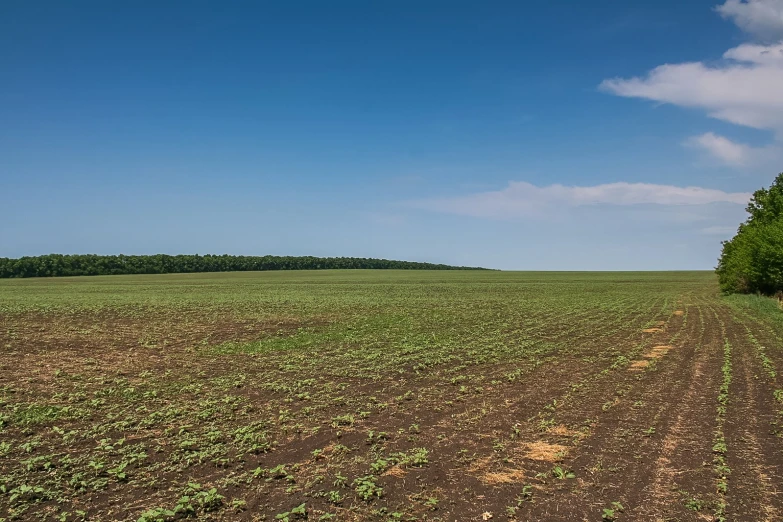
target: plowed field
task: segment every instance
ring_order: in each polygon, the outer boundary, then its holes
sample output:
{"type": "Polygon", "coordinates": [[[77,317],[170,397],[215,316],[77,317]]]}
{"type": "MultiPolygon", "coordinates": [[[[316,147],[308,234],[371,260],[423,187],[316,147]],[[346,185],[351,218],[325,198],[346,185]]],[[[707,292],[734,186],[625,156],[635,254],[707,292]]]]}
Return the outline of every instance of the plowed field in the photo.
{"type": "Polygon", "coordinates": [[[783,347],[783,314],[775,301],[757,297],[720,297],[714,275],[708,272],[594,273],[318,271],[154,276],[121,276],[0,281],[0,520],[214,520],[457,521],[490,520],[546,521],[783,520],[783,347]]]}

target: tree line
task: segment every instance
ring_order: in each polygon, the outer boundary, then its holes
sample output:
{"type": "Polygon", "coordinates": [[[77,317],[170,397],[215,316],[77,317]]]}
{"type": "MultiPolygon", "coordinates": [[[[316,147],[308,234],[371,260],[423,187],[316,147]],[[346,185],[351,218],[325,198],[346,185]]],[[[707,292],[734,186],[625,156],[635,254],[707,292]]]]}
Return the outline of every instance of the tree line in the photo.
{"type": "Polygon", "coordinates": [[[48,255],[22,257],[17,259],[0,258],[0,278],[52,277],[69,276],[186,273],[211,272],[290,270],[353,269],[457,270],[476,270],[482,268],[453,266],[433,263],[349,257],[275,256],[191,255],[93,255],[72,255],[50,254],[48,255]]]}
{"type": "Polygon", "coordinates": [[[754,193],[746,209],[749,215],[746,221],[739,226],[737,234],[730,241],[724,241],[721,255],[716,270],[721,288],[725,293],[756,293],[768,295],[783,295],[783,172],[776,177],[769,189],[763,188],[754,193]]]}

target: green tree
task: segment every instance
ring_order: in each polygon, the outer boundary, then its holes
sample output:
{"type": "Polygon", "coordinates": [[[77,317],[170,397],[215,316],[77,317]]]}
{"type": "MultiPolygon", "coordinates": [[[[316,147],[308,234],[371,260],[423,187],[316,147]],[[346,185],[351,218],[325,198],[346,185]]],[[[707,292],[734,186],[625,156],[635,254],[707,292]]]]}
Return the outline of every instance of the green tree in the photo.
{"type": "Polygon", "coordinates": [[[729,293],[759,293],[772,295],[783,291],[783,172],[776,177],[770,188],[757,190],[753,195],[746,209],[749,215],[748,219],[739,226],[737,234],[731,240],[723,242],[723,249],[716,269],[722,291],[729,293]]]}
{"type": "Polygon", "coordinates": [[[211,272],[281,270],[355,268],[370,269],[446,269],[451,270],[468,268],[428,263],[359,258],[321,258],[310,256],[277,256],[177,255],[173,256],[162,254],[143,256],[120,255],[116,256],[50,254],[36,257],[23,257],[18,259],[0,258],[0,278],[21,277],[79,276],[88,275],[144,274],[211,272]]]}

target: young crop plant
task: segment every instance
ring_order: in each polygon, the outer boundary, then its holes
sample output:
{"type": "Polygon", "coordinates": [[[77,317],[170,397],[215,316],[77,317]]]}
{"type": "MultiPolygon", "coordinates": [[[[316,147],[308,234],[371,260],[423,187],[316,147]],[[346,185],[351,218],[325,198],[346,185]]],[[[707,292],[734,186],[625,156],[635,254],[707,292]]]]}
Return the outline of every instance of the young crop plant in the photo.
{"type": "Polygon", "coordinates": [[[326,499],[331,503],[335,505],[341,505],[345,497],[339,491],[335,490],[330,490],[326,495],[326,499]]]}
{"type": "Polygon", "coordinates": [[[243,499],[232,499],[231,504],[230,502],[230,507],[234,513],[239,513],[245,511],[247,508],[247,502],[243,499]]]}
{"type": "Polygon", "coordinates": [[[337,416],[332,419],[332,427],[335,428],[341,427],[352,426],[355,422],[355,418],[353,414],[347,414],[343,415],[337,416]]]}
{"type": "Polygon", "coordinates": [[[612,502],[611,507],[602,509],[602,520],[609,522],[618,520],[619,514],[624,511],[623,505],[619,502],[612,502]]]}
{"type": "Polygon", "coordinates": [[[533,486],[530,484],[525,484],[522,488],[521,493],[517,497],[517,502],[519,506],[524,502],[529,502],[533,500],[533,486]]]}
{"type": "Polygon", "coordinates": [[[294,475],[290,474],[288,470],[284,464],[280,464],[266,471],[261,469],[258,471],[258,475],[266,475],[266,482],[271,482],[277,480],[284,480],[288,482],[295,482],[294,475]]]}
{"type": "Polygon", "coordinates": [[[380,474],[386,471],[392,464],[388,459],[379,458],[370,464],[371,471],[376,474],[380,474]]]}
{"type": "Polygon", "coordinates": [[[572,479],[576,478],[575,473],[560,466],[556,466],[552,468],[551,473],[552,477],[562,480],[565,479],[572,479]]]}
{"type": "Polygon", "coordinates": [[[43,501],[49,499],[51,496],[50,492],[40,486],[34,486],[26,484],[20,484],[19,486],[9,490],[8,493],[9,494],[8,499],[10,505],[15,505],[43,501]]]}
{"type": "Polygon", "coordinates": [[[371,430],[368,432],[367,443],[370,444],[375,444],[384,442],[389,440],[390,436],[387,432],[381,431],[376,432],[376,431],[371,430]]]}
{"type": "Polygon", "coordinates": [[[346,488],[347,486],[348,481],[347,477],[344,476],[339,473],[338,472],[335,476],[335,481],[334,479],[333,485],[336,487],[342,488],[346,488]]]}
{"type": "Polygon", "coordinates": [[[217,492],[216,488],[205,490],[199,483],[189,483],[184,493],[177,502],[174,512],[182,515],[186,517],[191,516],[195,516],[201,513],[205,513],[215,511],[222,507],[225,497],[217,492]]]}
{"type": "Polygon", "coordinates": [[[704,500],[694,497],[690,497],[685,503],[686,508],[693,511],[700,512],[704,507],[704,500]]]}
{"type": "Polygon", "coordinates": [[[178,514],[173,510],[158,507],[143,512],[137,520],[137,522],[166,522],[176,516],[178,514]]]}
{"type": "Polygon", "coordinates": [[[375,498],[381,498],[383,494],[383,488],[377,485],[375,476],[369,475],[354,479],[353,486],[358,497],[366,502],[370,502],[375,498]]]}
{"type": "Polygon", "coordinates": [[[429,451],[425,448],[415,448],[406,453],[402,452],[393,454],[389,457],[394,463],[403,466],[422,467],[428,464],[429,451]]]}
{"type": "Polygon", "coordinates": [[[291,522],[302,519],[307,519],[307,514],[306,505],[307,504],[303,503],[299,505],[286,512],[275,515],[275,520],[278,520],[282,522],[291,522]]]}

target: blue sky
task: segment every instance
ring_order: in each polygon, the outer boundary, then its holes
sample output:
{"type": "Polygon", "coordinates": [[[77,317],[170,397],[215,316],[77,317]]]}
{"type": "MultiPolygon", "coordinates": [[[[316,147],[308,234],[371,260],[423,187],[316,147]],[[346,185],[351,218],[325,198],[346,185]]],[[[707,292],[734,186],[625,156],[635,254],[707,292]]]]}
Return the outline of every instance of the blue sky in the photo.
{"type": "Polygon", "coordinates": [[[217,253],[384,257],[516,269],[711,269],[721,248],[743,218],[749,192],[769,184],[783,163],[783,0],[534,2],[345,2],[57,2],[1,2],[0,6],[0,257],[53,253],[217,253]]]}

